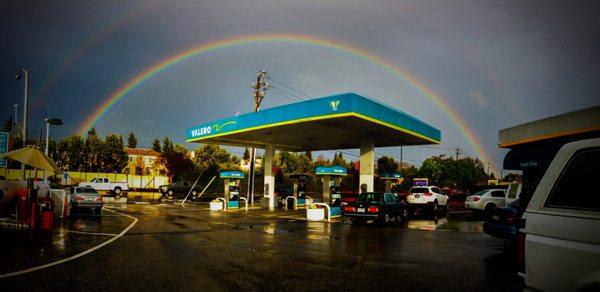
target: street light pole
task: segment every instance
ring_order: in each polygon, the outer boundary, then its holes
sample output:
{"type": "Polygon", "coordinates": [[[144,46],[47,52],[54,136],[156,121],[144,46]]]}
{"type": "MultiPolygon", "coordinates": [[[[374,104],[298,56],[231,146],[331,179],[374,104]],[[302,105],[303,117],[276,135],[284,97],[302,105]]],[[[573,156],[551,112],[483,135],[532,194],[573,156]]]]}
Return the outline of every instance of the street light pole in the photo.
{"type": "MultiPolygon", "coordinates": [[[[269,79],[267,70],[262,69],[257,74],[257,81],[250,86],[254,89],[253,95],[254,103],[253,111],[258,112],[260,108],[260,105],[265,95],[265,91],[269,89],[269,84],[265,80],[269,79]]],[[[248,195],[250,200],[250,204],[253,205],[254,203],[254,183],[255,163],[256,149],[252,146],[250,153],[250,165],[248,181],[248,195]]]]}
{"type": "MultiPolygon", "coordinates": [[[[28,69],[22,68],[16,73],[16,79],[24,79],[24,102],[23,117],[24,115],[23,122],[23,148],[27,147],[27,132],[28,110],[28,98],[29,76],[28,69]]],[[[25,165],[21,163],[21,169],[23,173],[23,179],[25,179],[25,165]]]]}
{"type": "MultiPolygon", "coordinates": [[[[45,147],[45,155],[48,156],[49,154],[49,135],[50,125],[62,125],[63,123],[61,119],[56,118],[52,119],[47,118],[45,119],[46,127],[45,147]]],[[[44,170],[44,180],[45,182],[47,178],[46,174],[46,170],[44,170]]]]}

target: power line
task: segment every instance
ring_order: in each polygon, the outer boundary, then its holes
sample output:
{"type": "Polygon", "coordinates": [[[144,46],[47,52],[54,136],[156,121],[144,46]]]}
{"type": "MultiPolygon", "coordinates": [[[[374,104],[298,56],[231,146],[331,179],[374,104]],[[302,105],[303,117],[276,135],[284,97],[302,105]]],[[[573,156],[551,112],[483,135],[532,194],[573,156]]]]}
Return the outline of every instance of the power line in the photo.
{"type": "Polygon", "coordinates": [[[290,86],[280,81],[279,81],[272,79],[271,80],[271,81],[289,89],[302,95],[308,98],[308,99],[312,99],[312,97],[310,95],[306,94],[305,93],[290,86]]]}

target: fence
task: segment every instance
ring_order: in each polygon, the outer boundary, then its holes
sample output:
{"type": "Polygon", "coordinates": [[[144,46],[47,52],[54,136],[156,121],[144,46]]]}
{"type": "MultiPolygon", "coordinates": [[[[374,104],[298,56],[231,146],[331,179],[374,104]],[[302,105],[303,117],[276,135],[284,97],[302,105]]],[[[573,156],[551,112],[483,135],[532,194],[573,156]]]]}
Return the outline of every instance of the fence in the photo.
{"type": "MultiPolygon", "coordinates": [[[[63,172],[61,179],[61,184],[66,185],[74,185],[82,182],[91,181],[92,179],[97,177],[108,178],[113,182],[127,182],[129,187],[129,188],[142,189],[156,189],[161,185],[168,184],[168,177],[164,176],[140,175],[112,173],[81,172],[70,171],[68,172],[63,172]]],[[[23,178],[23,172],[19,169],[0,169],[0,176],[4,176],[8,180],[19,180],[23,178]]],[[[26,178],[34,178],[36,174],[34,170],[25,170],[26,178]]],[[[37,177],[43,177],[43,171],[38,170],[37,173],[37,177]]]]}

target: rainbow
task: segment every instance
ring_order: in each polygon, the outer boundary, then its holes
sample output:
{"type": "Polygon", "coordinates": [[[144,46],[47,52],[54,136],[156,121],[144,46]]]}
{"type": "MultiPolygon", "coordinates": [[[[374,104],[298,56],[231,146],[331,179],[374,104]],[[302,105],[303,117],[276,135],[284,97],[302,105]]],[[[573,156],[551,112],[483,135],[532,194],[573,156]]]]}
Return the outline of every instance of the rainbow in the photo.
{"type": "Polygon", "coordinates": [[[100,42],[111,33],[115,31],[131,20],[151,10],[155,10],[160,3],[156,0],[152,1],[144,2],[143,5],[133,5],[130,9],[122,10],[122,13],[116,15],[109,21],[107,21],[82,41],[81,45],[74,48],[54,70],[50,73],[49,77],[43,83],[39,91],[33,94],[34,100],[32,100],[33,106],[40,105],[45,95],[56,85],[60,78],[67,74],[68,70],[83,56],[94,46],[100,42]]]}
{"type": "Polygon", "coordinates": [[[449,104],[438,94],[406,71],[379,56],[342,42],[319,38],[311,36],[295,34],[261,34],[259,35],[244,35],[211,41],[184,50],[148,67],[127,82],[107,98],[79,128],[78,132],[83,135],[101,119],[103,115],[111,109],[122,98],[148,80],[170,67],[183,62],[197,55],[226,48],[252,43],[295,43],[309,45],[331,49],[346,53],[364,60],[377,66],[407,82],[447,114],[451,121],[455,123],[458,129],[465,137],[476,153],[478,157],[484,161],[493,161],[479,142],[475,135],[465,122],[449,104]]]}

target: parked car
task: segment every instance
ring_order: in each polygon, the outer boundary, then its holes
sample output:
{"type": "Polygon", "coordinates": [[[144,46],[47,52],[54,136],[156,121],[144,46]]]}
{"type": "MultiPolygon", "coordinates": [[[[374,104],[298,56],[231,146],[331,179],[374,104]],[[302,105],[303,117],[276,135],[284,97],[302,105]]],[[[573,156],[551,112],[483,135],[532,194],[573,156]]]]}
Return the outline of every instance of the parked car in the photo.
{"type": "Polygon", "coordinates": [[[373,220],[380,223],[386,224],[393,220],[403,222],[408,218],[408,213],[406,203],[398,198],[396,194],[392,193],[378,193],[370,192],[359,194],[356,199],[356,200],[343,207],[343,214],[351,220],[353,224],[365,222],[368,220],[373,220]]]}
{"type": "Polygon", "coordinates": [[[465,207],[472,210],[479,211],[484,211],[488,213],[492,210],[498,207],[502,207],[506,206],[506,190],[500,189],[487,189],[478,192],[473,195],[467,196],[465,202],[465,207]]]}
{"type": "Polygon", "coordinates": [[[97,177],[88,182],[81,182],[77,185],[80,187],[86,187],[95,189],[97,191],[108,191],[112,193],[117,197],[119,197],[123,191],[129,190],[127,182],[112,182],[107,178],[97,177]]]}
{"type": "Polygon", "coordinates": [[[95,213],[100,214],[103,206],[103,199],[101,195],[93,188],[87,187],[70,187],[68,190],[69,195],[70,207],[71,212],[78,209],[89,209],[94,211],[95,213]]]}
{"type": "Polygon", "coordinates": [[[419,186],[417,187],[413,187],[411,188],[407,197],[407,201],[409,209],[424,207],[430,210],[433,214],[437,213],[439,207],[443,207],[447,210],[449,210],[450,200],[448,196],[437,186],[419,186]]]}
{"type": "Polygon", "coordinates": [[[188,181],[178,181],[171,184],[163,185],[159,186],[159,190],[164,197],[168,197],[174,199],[182,199],[186,197],[189,192],[190,196],[187,198],[193,201],[198,200],[198,196],[202,191],[201,186],[197,184],[190,192],[193,184],[188,181]]]}
{"type": "Polygon", "coordinates": [[[359,193],[352,193],[344,192],[340,195],[342,196],[341,201],[341,205],[344,206],[348,205],[348,204],[356,201],[358,194],[359,193]]]}
{"type": "Polygon", "coordinates": [[[516,238],[518,231],[518,223],[522,213],[521,200],[518,199],[505,207],[496,208],[492,210],[486,217],[483,227],[484,232],[492,236],[504,239],[512,243],[516,238]]]}
{"type": "Polygon", "coordinates": [[[517,252],[521,270],[524,274],[525,284],[533,290],[544,291],[600,291],[600,194],[594,185],[600,171],[600,139],[590,139],[565,144],[555,156],[533,194],[521,221],[520,233],[517,237],[517,252]]]}

